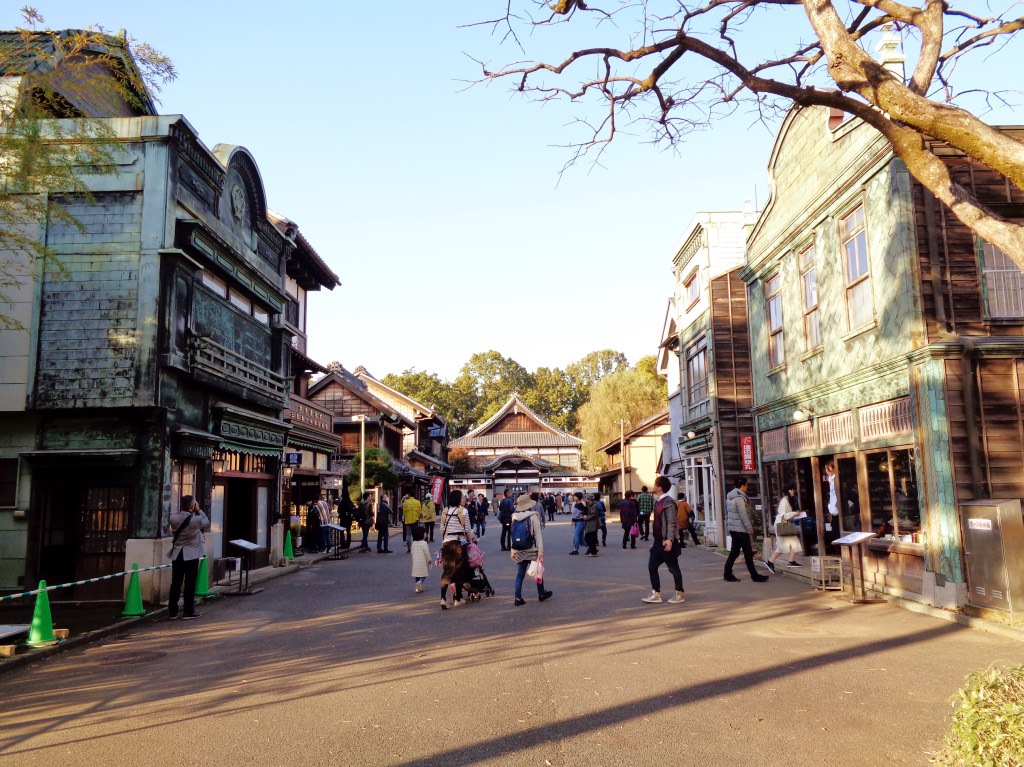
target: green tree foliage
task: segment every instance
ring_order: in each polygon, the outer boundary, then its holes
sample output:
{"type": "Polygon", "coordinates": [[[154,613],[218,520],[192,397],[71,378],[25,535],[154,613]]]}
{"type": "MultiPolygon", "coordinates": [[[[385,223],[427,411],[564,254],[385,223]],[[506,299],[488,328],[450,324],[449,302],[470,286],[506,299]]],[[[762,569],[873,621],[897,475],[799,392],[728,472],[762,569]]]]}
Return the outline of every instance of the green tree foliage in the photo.
{"type": "MultiPolygon", "coordinates": [[[[391,456],[387,451],[379,448],[366,448],[365,453],[365,488],[381,486],[390,492],[399,488],[399,479],[397,474],[394,470],[391,456]]],[[[352,467],[346,475],[348,480],[355,488],[359,488],[361,465],[361,452],[354,455],[352,467]]]]}
{"type": "Polygon", "coordinates": [[[586,442],[583,448],[583,458],[585,465],[592,469],[602,468],[602,456],[596,450],[620,436],[620,419],[625,421],[624,428],[627,432],[666,407],[666,399],[660,385],[647,374],[631,369],[622,369],[599,380],[592,388],[588,402],[581,407],[578,414],[579,434],[586,442]]]}
{"type": "Polygon", "coordinates": [[[587,401],[594,384],[615,371],[628,370],[628,361],[623,353],[611,350],[593,352],[567,365],[565,369],[542,367],[532,373],[516,361],[491,350],[472,355],[452,382],[443,381],[437,374],[408,369],[399,374],[388,374],[381,380],[387,385],[426,405],[431,406],[448,421],[451,437],[459,437],[494,414],[508,399],[515,392],[543,418],[559,428],[576,434],[578,409],[587,401]]]}
{"type": "Polygon", "coordinates": [[[109,122],[101,118],[152,111],[152,94],[176,75],[169,59],[148,46],[108,34],[101,28],[58,32],[40,28],[46,22],[33,7],[22,8],[26,26],[0,39],[0,74],[6,85],[0,96],[0,327],[19,328],[18,320],[9,313],[14,291],[30,280],[40,259],[49,268],[60,270],[53,253],[37,236],[44,223],[83,228],[63,204],[70,196],[90,197],[82,169],[92,175],[115,174],[118,145],[109,122]]]}
{"type": "Polygon", "coordinates": [[[663,397],[667,402],[667,380],[657,372],[657,357],[654,355],[649,355],[639,359],[633,369],[647,376],[656,381],[662,390],[663,397]]]}

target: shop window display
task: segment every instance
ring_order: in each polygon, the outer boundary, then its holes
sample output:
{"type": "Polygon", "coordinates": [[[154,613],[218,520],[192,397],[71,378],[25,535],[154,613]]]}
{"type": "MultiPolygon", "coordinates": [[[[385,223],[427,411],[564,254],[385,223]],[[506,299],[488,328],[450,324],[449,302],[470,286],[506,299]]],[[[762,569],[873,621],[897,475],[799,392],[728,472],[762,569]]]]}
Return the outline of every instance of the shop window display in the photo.
{"type": "Polygon", "coordinates": [[[871,529],[882,538],[907,542],[920,542],[921,524],[913,451],[905,449],[874,452],[867,455],[868,484],[870,496],[871,529]]]}

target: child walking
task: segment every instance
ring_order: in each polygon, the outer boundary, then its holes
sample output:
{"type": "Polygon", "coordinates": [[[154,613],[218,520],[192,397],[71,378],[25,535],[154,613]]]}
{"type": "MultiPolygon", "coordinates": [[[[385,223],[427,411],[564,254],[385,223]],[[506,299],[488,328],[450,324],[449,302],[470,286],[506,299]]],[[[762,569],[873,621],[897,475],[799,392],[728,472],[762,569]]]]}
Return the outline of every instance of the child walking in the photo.
{"type": "Polygon", "coordinates": [[[411,545],[412,565],[412,576],[415,582],[415,592],[421,594],[424,590],[423,584],[428,574],[432,561],[428,544],[425,540],[425,531],[423,527],[415,524],[412,528],[413,541],[411,545]]]}

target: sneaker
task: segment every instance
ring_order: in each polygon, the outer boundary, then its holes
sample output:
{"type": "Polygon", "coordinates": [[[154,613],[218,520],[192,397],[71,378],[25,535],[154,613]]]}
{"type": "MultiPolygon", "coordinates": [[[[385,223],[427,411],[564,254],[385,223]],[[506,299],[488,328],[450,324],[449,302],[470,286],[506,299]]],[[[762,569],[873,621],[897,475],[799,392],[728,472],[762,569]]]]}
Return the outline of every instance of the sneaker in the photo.
{"type": "Polygon", "coordinates": [[[792,561],[787,564],[788,569],[789,568],[798,568],[802,567],[802,565],[796,561],[792,561]]]}
{"type": "Polygon", "coordinates": [[[755,582],[765,582],[769,580],[769,576],[759,575],[751,575],[751,580],[755,582]]]}
{"type": "Polygon", "coordinates": [[[521,598],[515,598],[514,603],[515,606],[522,606],[526,604],[525,600],[521,598]]]}
{"type": "Polygon", "coordinates": [[[662,603],[662,597],[660,593],[652,590],[651,594],[646,598],[642,599],[643,602],[648,603],[662,603]]]}
{"type": "Polygon", "coordinates": [[[667,599],[668,603],[676,604],[685,603],[685,595],[683,591],[676,591],[673,597],[667,599]]]}
{"type": "Polygon", "coordinates": [[[594,557],[599,556],[595,553],[591,553],[589,552],[584,555],[587,557],[594,557]]]}
{"type": "Polygon", "coordinates": [[[731,573],[724,574],[724,580],[730,582],[738,582],[741,580],[731,573]]]}
{"type": "Polygon", "coordinates": [[[424,589],[422,585],[423,584],[416,584],[415,587],[415,592],[418,593],[423,593],[424,589]]]}
{"type": "Polygon", "coordinates": [[[176,620],[180,617],[179,616],[176,612],[175,614],[168,614],[167,619],[168,620],[176,620]]]}
{"type": "Polygon", "coordinates": [[[182,619],[185,620],[197,619],[201,617],[201,613],[194,612],[192,613],[182,614],[182,619]]]}
{"type": "Polygon", "coordinates": [[[579,553],[579,552],[575,550],[568,553],[571,555],[578,555],[579,553]]]}
{"type": "Polygon", "coordinates": [[[449,606],[447,601],[443,598],[440,602],[441,609],[443,610],[447,610],[449,606]]]}
{"type": "Polygon", "coordinates": [[[778,573],[777,572],[776,568],[773,562],[767,560],[763,563],[767,569],[774,574],[778,573]]]}
{"type": "Polygon", "coordinates": [[[454,608],[461,607],[465,602],[465,600],[454,600],[452,604],[453,609],[454,608]]]}
{"type": "Polygon", "coordinates": [[[541,602],[545,601],[553,596],[553,591],[548,590],[540,594],[538,598],[541,602]]]}

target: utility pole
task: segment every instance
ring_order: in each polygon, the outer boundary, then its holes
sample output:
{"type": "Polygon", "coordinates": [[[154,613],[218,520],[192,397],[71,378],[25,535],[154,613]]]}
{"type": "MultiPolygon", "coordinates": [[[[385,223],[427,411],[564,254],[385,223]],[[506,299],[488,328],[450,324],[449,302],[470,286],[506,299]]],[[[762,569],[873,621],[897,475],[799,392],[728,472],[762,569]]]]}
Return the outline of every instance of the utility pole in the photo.
{"type": "Polygon", "coordinates": [[[624,419],[620,419],[620,465],[621,477],[620,486],[621,498],[625,498],[626,487],[625,470],[625,460],[624,429],[624,419]]]}

